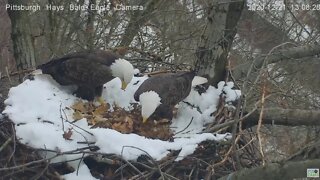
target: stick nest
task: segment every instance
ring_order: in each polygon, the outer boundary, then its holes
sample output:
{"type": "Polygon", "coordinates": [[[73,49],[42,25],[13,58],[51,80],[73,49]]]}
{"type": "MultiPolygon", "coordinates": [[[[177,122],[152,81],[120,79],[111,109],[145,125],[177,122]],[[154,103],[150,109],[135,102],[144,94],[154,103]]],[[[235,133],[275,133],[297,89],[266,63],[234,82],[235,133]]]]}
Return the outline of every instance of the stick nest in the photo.
{"type": "MultiPolygon", "coordinates": [[[[79,149],[67,153],[74,154],[78,153],[87,155],[82,160],[88,167],[94,177],[101,179],[128,179],[132,180],[139,179],[216,179],[237,170],[235,152],[232,148],[232,142],[222,143],[217,143],[213,141],[205,141],[199,144],[195,152],[182,160],[177,162],[175,161],[180,151],[173,151],[167,156],[160,161],[156,161],[147,154],[139,157],[137,161],[128,161],[119,156],[112,154],[104,154],[96,151],[100,148],[90,144],[87,148],[79,149]],[[90,152],[89,157],[87,152],[90,152]]],[[[39,150],[31,148],[19,143],[15,136],[14,125],[9,119],[0,120],[0,173],[4,179],[61,179],[60,175],[66,174],[77,170],[70,167],[67,162],[58,163],[52,164],[48,159],[44,159],[38,154],[39,150]]],[[[87,118],[88,123],[94,128],[111,128],[123,133],[134,133],[148,137],[170,141],[173,135],[169,127],[170,121],[159,121],[155,125],[153,120],[149,120],[147,124],[142,123],[139,107],[136,106],[129,112],[115,106],[111,112],[110,106],[106,104],[95,106],[89,103],[77,102],[71,108],[75,110],[73,115],[76,120],[87,118]]],[[[237,138],[239,146],[238,153],[239,162],[244,167],[251,167],[260,163],[259,159],[256,155],[256,147],[251,140],[243,137],[237,138]]],[[[221,99],[218,109],[212,116],[216,120],[212,123],[208,124],[204,131],[207,132],[218,124],[222,124],[234,118],[234,111],[226,106],[223,99],[221,99]]],[[[230,127],[225,127],[215,131],[221,133],[230,132],[230,127]]],[[[61,155],[67,155],[60,152],[56,152],[61,155]]],[[[65,134],[67,140],[68,133],[65,134]]],[[[134,148],[140,149],[137,147],[129,147],[134,148]]]]}

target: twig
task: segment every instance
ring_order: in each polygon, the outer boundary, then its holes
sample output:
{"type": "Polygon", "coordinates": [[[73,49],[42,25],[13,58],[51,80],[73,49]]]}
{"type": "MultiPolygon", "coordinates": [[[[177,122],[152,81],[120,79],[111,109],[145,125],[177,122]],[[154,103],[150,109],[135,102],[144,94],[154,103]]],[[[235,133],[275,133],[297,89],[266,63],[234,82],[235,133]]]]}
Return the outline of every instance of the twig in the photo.
{"type": "Polygon", "coordinates": [[[227,160],[229,156],[232,151],[232,150],[233,149],[231,145],[228,151],[225,155],[223,159],[224,160],[222,160],[219,162],[215,164],[213,164],[213,168],[221,165],[226,161],[227,161],[227,160]]]}
{"type": "Polygon", "coordinates": [[[187,129],[191,124],[194,118],[193,116],[187,126],[183,129],[174,134],[174,136],[180,133],[181,133],[187,129]]]}
{"type": "Polygon", "coordinates": [[[28,166],[44,162],[46,162],[59,156],[61,155],[56,155],[50,158],[47,158],[39,160],[34,161],[20,165],[15,166],[11,167],[0,168],[0,172],[3,171],[14,170],[27,167],[28,166]]]}
{"type": "MultiPolygon", "coordinates": [[[[79,154],[86,153],[90,153],[91,151],[86,152],[86,151],[83,150],[90,150],[94,147],[92,146],[88,147],[78,148],[73,150],[62,152],[60,152],[56,150],[45,149],[39,148],[36,150],[45,151],[56,153],[60,155],[73,154],[79,154]]],[[[100,153],[98,154],[102,154],[104,153],[100,153]]]]}
{"type": "Polygon", "coordinates": [[[0,79],[8,78],[9,80],[10,76],[20,75],[18,74],[27,73],[34,71],[34,67],[33,69],[28,69],[14,72],[10,73],[8,73],[8,70],[6,70],[7,72],[6,71],[7,75],[1,76],[0,75],[0,79]]]}
{"type": "MultiPolygon", "coordinates": [[[[272,51],[273,52],[277,49],[285,45],[290,44],[297,45],[291,42],[285,42],[283,43],[278,45],[272,48],[268,53],[263,59],[262,65],[261,67],[265,66],[267,64],[269,56],[272,55],[272,51]]],[[[255,80],[253,84],[257,84],[258,81],[262,75],[263,72],[261,70],[258,75],[257,75],[255,80]]],[[[252,90],[253,90],[255,86],[252,85],[250,89],[247,92],[247,94],[250,94],[252,90]]],[[[247,79],[249,77],[252,69],[250,67],[250,71],[248,71],[247,75],[247,79]]],[[[255,63],[254,61],[251,66],[253,67],[255,63]]],[[[247,82],[246,83],[247,85],[247,82]]]]}
{"type": "Polygon", "coordinates": [[[91,135],[92,136],[94,136],[94,134],[90,132],[83,128],[82,128],[79,126],[71,122],[67,119],[67,116],[63,108],[62,112],[63,112],[65,117],[66,117],[65,121],[70,124],[78,128],[91,135]]]}
{"type": "MultiPolygon", "coordinates": [[[[257,129],[257,133],[259,146],[259,150],[262,158],[262,164],[264,167],[265,163],[265,158],[263,150],[262,143],[261,130],[262,122],[264,113],[263,109],[264,110],[265,99],[266,91],[266,80],[265,80],[264,80],[262,92],[261,101],[261,109],[260,113],[259,118],[257,129]]],[[[266,79],[266,75],[264,72],[264,78],[266,79]]]]}
{"type": "Polygon", "coordinates": [[[151,76],[161,74],[168,73],[168,71],[166,70],[163,70],[159,71],[154,71],[149,73],[145,73],[145,75],[151,76]]]}
{"type": "MultiPolygon", "coordinates": [[[[124,148],[132,148],[137,149],[143,152],[148,156],[155,166],[157,166],[159,172],[162,178],[165,179],[162,171],[161,170],[161,169],[157,163],[148,152],[140,148],[132,146],[123,146],[121,152],[121,157],[123,154],[124,148]]],[[[137,171],[141,174],[142,175],[141,171],[137,171]]]]}
{"type": "Polygon", "coordinates": [[[48,163],[50,162],[46,163],[46,165],[43,170],[42,170],[37,174],[30,179],[32,179],[36,180],[41,178],[44,173],[48,168],[50,163],[48,163]]]}
{"type": "MultiPolygon", "coordinates": [[[[123,160],[124,160],[135,170],[142,176],[144,176],[141,171],[134,166],[130,163],[128,163],[128,161],[123,158],[123,156],[124,148],[129,147],[127,148],[132,148],[137,149],[145,153],[146,154],[152,159],[152,157],[145,151],[139,148],[132,146],[123,146],[121,150],[121,156],[123,160]]],[[[123,168],[121,168],[121,176],[123,180],[123,168]]]]}
{"type": "Polygon", "coordinates": [[[2,150],[11,142],[12,138],[10,136],[0,148],[0,154],[2,150]]]}
{"type": "Polygon", "coordinates": [[[76,158],[68,160],[64,160],[63,162],[53,162],[55,163],[51,162],[50,164],[52,165],[55,164],[66,163],[80,160],[83,158],[81,156],[80,158],[76,158]]]}
{"type": "MultiPolygon", "coordinates": [[[[232,119],[234,120],[231,120],[227,122],[220,124],[218,124],[204,131],[205,132],[214,132],[223,128],[231,126],[233,124],[237,121],[236,119],[232,119]]],[[[239,123],[240,121],[244,121],[246,119],[251,115],[258,109],[258,104],[262,101],[260,100],[255,103],[255,107],[248,113],[244,116],[239,119],[238,118],[239,123]]],[[[265,99],[271,98],[270,97],[274,94],[270,94],[266,96],[265,95],[265,99]]]]}
{"type": "Polygon", "coordinates": [[[9,72],[7,65],[5,69],[6,70],[7,76],[11,86],[12,85],[13,85],[9,72]]]}
{"type": "MultiPolygon", "coordinates": [[[[12,133],[13,138],[12,136],[13,144],[13,150],[9,158],[8,159],[9,162],[11,159],[14,159],[14,155],[16,151],[16,136],[15,129],[13,124],[11,124],[11,127],[13,134],[12,133]]],[[[14,162],[14,166],[15,164],[16,166],[15,161],[12,161],[14,162]]]]}
{"type": "Polygon", "coordinates": [[[97,143],[93,141],[78,141],[77,144],[87,144],[91,145],[97,143]]]}
{"type": "MultiPolygon", "coordinates": [[[[165,172],[163,172],[163,174],[171,179],[176,180],[180,180],[180,179],[173,176],[165,172]]],[[[163,180],[167,179],[168,178],[164,178],[163,176],[163,180]]]]}
{"type": "MultiPolygon", "coordinates": [[[[307,30],[305,26],[301,24],[301,23],[298,19],[294,14],[290,8],[288,7],[290,7],[286,1],[284,1],[284,2],[286,9],[294,19],[299,25],[308,35],[310,38],[312,36],[310,32],[307,30]]],[[[299,33],[300,35],[302,34],[300,33],[299,33]]]]}
{"type": "Polygon", "coordinates": [[[256,140],[256,138],[251,138],[251,140],[242,147],[239,149],[236,150],[238,151],[243,150],[245,148],[249,145],[252,143],[250,142],[254,142],[252,141],[256,140]]]}
{"type": "Polygon", "coordinates": [[[78,176],[80,165],[83,160],[83,159],[85,155],[85,153],[83,153],[81,158],[78,164],[77,169],[76,175],[78,176]]]}
{"type": "Polygon", "coordinates": [[[150,172],[143,172],[141,176],[141,174],[136,174],[138,175],[133,176],[130,178],[128,179],[130,180],[134,180],[139,178],[139,176],[148,177],[146,175],[150,172]]]}
{"type": "Polygon", "coordinates": [[[199,106],[196,106],[186,101],[181,101],[184,103],[193,108],[196,108],[198,112],[202,114],[202,111],[201,111],[199,106]]]}
{"type": "Polygon", "coordinates": [[[62,131],[64,132],[64,119],[62,115],[62,103],[60,103],[60,115],[62,127],[62,131]]]}
{"type": "Polygon", "coordinates": [[[192,175],[195,169],[195,167],[193,167],[188,176],[188,179],[191,180],[192,179],[192,175]]]}
{"type": "MultiPolygon", "coordinates": [[[[65,134],[64,127],[64,120],[69,123],[70,123],[64,110],[63,108],[62,110],[62,103],[60,103],[60,116],[62,123],[62,129],[65,134]],[[62,113],[64,114],[65,118],[63,118],[62,113]]],[[[73,130],[82,136],[87,143],[88,146],[90,146],[90,142],[88,141],[87,137],[85,137],[82,133],[78,131],[77,131],[74,127],[73,130]]],[[[77,127],[82,130],[93,136],[93,134],[85,130],[86,129],[81,128],[76,125],[71,123],[72,125],[77,127]]]]}
{"type": "MultiPolygon", "coordinates": [[[[220,124],[218,124],[209,129],[204,131],[205,132],[214,132],[220,129],[231,126],[232,125],[238,121],[242,121],[246,119],[257,110],[257,106],[254,107],[256,108],[254,108],[247,114],[241,118],[237,120],[238,119],[231,120],[227,122],[220,124]]],[[[260,102],[259,100],[258,102],[260,102]]]]}

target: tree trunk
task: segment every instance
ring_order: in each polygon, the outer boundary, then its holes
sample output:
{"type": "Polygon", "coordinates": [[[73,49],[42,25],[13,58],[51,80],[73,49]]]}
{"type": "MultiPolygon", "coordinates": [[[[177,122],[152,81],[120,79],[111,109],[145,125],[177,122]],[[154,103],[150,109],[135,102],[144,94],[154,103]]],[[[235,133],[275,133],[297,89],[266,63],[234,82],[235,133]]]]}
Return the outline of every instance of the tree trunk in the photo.
{"type": "MultiPolygon", "coordinates": [[[[320,111],[314,110],[289,109],[275,108],[267,108],[263,110],[262,124],[284,125],[285,126],[320,126],[320,111]]],[[[244,119],[242,121],[242,129],[245,129],[250,128],[258,124],[259,118],[261,111],[262,110],[258,109],[249,115],[245,115],[244,119]]],[[[220,124],[216,125],[204,131],[207,132],[215,132],[223,128],[232,126],[236,121],[237,120],[233,120],[220,124]]]]}
{"type": "MultiPolygon", "coordinates": [[[[30,25],[29,27],[30,22],[28,16],[29,11],[8,10],[8,13],[11,20],[12,28],[12,32],[11,37],[13,42],[14,54],[17,66],[17,70],[23,70],[31,68],[34,68],[36,63],[35,56],[35,52],[33,38],[31,32],[30,25]]],[[[15,0],[11,0],[9,4],[22,5],[26,5],[26,1],[15,0]]]]}
{"type": "Polygon", "coordinates": [[[88,17],[86,25],[86,31],[85,33],[87,34],[86,39],[87,49],[92,50],[94,47],[94,41],[95,33],[94,26],[95,16],[96,12],[90,9],[91,5],[92,5],[96,4],[96,0],[89,0],[88,9],[88,17]]]}
{"type": "MultiPolygon", "coordinates": [[[[294,126],[320,126],[320,111],[314,110],[289,109],[275,108],[266,108],[268,109],[264,109],[263,116],[263,124],[273,124],[277,125],[294,126]]],[[[248,128],[258,124],[259,115],[261,114],[260,110],[257,110],[249,116],[244,120],[243,125],[244,128],[248,128]]]]}
{"type": "Polygon", "coordinates": [[[291,162],[286,162],[285,164],[279,163],[271,163],[264,166],[259,167],[250,169],[244,169],[230,174],[221,178],[218,179],[220,180],[246,180],[250,179],[269,180],[276,180],[281,179],[285,180],[300,178],[306,179],[307,175],[307,169],[310,168],[320,168],[320,159],[316,159],[312,160],[303,161],[291,162]]]}
{"type": "Polygon", "coordinates": [[[244,6],[244,1],[239,1],[227,3],[224,3],[221,1],[210,5],[208,9],[207,26],[201,38],[200,44],[196,53],[198,59],[196,65],[196,69],[201,76],[207,77],[210,85],[216,85],[220,81],[225,80],[226,74],[227,57],[231,47],[234,37],[236,33],[236,27],[238,22],[240,18],[241,13],[244,6]]]}

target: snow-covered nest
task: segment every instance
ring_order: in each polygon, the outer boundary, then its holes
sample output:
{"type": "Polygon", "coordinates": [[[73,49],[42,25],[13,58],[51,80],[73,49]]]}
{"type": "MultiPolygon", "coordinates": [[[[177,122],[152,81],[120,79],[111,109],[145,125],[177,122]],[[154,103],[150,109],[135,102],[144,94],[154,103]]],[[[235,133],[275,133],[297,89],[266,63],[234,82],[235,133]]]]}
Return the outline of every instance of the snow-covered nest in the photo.
{"type": "MultiPolygon", "coordinates": [[[[79,99],[71,94],[75,87],[60,86],[49,75],[37,75],[34,80],[27,80],[16,87],[11,88],[7,100],[5,101],[6,107],[2,113],[8,116],[16,125],[16,135],[21,142],[34,148],[52,150],[59,152],[63,152],[75,150],[81,148],[88,147],[88,142],[92,142],[100,148],[99,152],[109,154],[116,154],[127,160],[136,160],[141,155],[147,153],[157,161],[167,156],[171,150],[181,150],[176,161],[182,160],[185,157],[193,153],[199,143],[206,140],[223,141],[231,137],[230,133],[224,134],[201,133],[207,123],[213,122],[214,118],[210,114],[216,110],[220,95],[224,93],[226,97],[226,101],[235,101],[239,96],[241,91],[230,89],[233,87],[233,83],[220,82],[217,88],[210,86],[206,93],[200,94],[193,90],[184,101],[194,105],[194,108],[184,102],[178,105],[178,110],[177,117],[172,120],[171,129],[175,132],[181,132],[174,136],[174,142],[151,139],[135,134],[123,134],[112,129],[102,128],[91,129],[85,118],[72,123],[74,110],[70,107],[79,99]],[[69,139],[65,137],[66,132],[71,132],[69,139]]],[[[135,91],[147,77],[135,77],[127,87],[126,91],[120,90],[121,84],[120,79],[115,79],[106,84],[103,93],[103,97],[108,103],[117,105],[127,110],[132,109],[132,104],[136,103],[132,97],[135,91]]],[[[74,154],[55,157],[52,162],[59,162],[81,158],[82,154],[74,154]]],[[[93,178],[88,169],[83,163],[78,170],[78,174],[87,178],[85,179],[93,178]]],[[[64,176],[68,179],[76,179],[76,172],[64,176]]],[[[77,168],[79,161],[72,161],[71,165],[77,168]]],[[[47,158],[56,154],[44,153],[47,158]]]]}

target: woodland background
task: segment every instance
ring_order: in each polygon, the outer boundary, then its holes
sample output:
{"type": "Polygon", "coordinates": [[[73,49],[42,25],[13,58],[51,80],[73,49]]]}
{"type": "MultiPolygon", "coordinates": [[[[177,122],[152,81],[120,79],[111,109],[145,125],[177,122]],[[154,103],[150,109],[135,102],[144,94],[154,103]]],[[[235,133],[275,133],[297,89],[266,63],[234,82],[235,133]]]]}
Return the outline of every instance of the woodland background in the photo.
{"type": "MultiPolygon", "coordinates": [[[[199,75],[207,77],[210,85],[216,85],[220,81],[234,81],[237,88],[241,89],[243,95],[235,104],[236,110],[230,111],[219,119],[219,122],[205,131],[210,132],[229,131],[233,133],[232,142],[225,147],[226,151],[219,160],[200,158],[206,165],[198,163],[199,167],[185,168],[185,177],[196,179],[200,177],[191,169],[205,170],[207,179],[223,178],[231,172],[242,174],[242,179],[254,179],[257,174],[261,176],[289,179],[293,173],[306,173],[307,165],[320,164],[320,127],[320,44],[320,10],[292,10],[290,5],[302,5],[300,1],[290,0],[284,2],[287,7],[282,10],[273,10],[266,8],[260,11],[248,11],[247,2],[239,0],[182,0],[178,1],[164,0],[111,0],[111,7],[120,4],[144,6],[144,11],[118,11],[112,10],[103,12],[91,11],[69,11],[67,7],[62,11],[41,10],[37,11],[6,11],[7,0],[0,0],[0,112],[4,107],[3,103],[9,88],[18,84],[24,76],[38,65],[68,53],[85,49],[108,49],[125,52],[125,56],[143,73],[150,71],[175,71],[193,69],[197,70],[199,75]],[[259,168],[265,164],[267,168],[259,168]]],[[[102,5],[109,2],[102,0],[72,0],[68,1],[58,0],[8,0],[12,4],[38,4],[43,7],[47,4],[69,6],[69,3],[83,5],[98,4],[102,5]]],[[[0,122],[1,130],[0,146],[6,142],[9,137],[15,139],[13,126],[7,121],[0,122]]],[[[19,161],[0,155],[0,171],[13,174],[18,173],[6,168],[8,164],[17,165],[19,161]]],[[[41,162],[42,176],[48,175],[51,168],[45,162],[41,162]]],[[[303,4],[313,5],[320,4],[318,0],[305,0],[303,4]]],[[[11,148],[17,147],[34,152],[26,147],[10,142],[11,148]]],[[[257,1],[273,5],[279,0],[257,1]]],[[[40,157],[25,158],[24,163],[31,162],[40,157]]],[[[26,155],[21,151],[17,158],[26,155]]]]}

